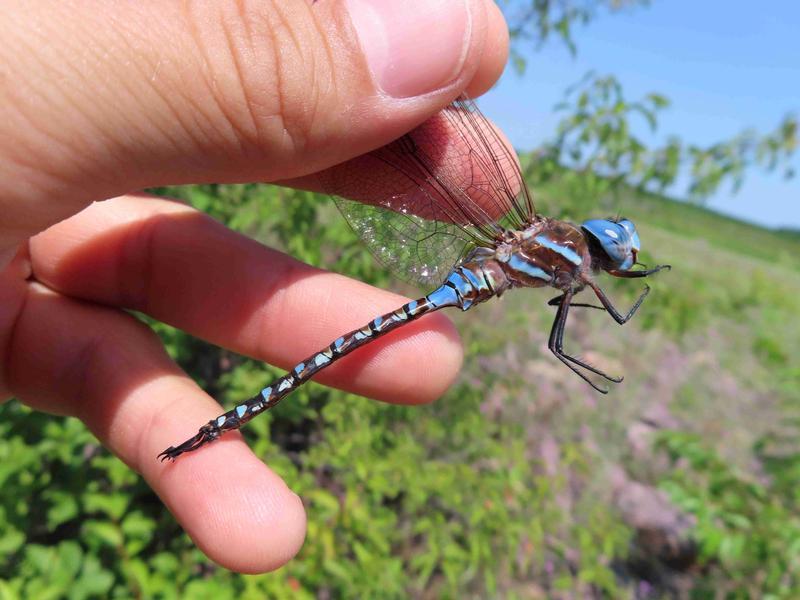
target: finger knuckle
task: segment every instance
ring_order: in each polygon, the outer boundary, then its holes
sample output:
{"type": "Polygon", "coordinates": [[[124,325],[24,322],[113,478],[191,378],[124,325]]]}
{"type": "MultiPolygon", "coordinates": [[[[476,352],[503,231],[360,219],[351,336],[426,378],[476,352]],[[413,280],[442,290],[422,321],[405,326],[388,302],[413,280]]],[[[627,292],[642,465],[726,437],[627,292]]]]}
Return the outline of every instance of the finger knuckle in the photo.
{"type": "Polygon", "coordinates": [[[218,5],[218,19],[203,19],[204,26],[195,28],[198,43],[210,62],[209,93],[227,125],[232,141],[251,152],[277,147],[283,152],[299,153],[303,151],[313,136],[318,123],[320,99],[333,71],[324,36],[320,36],[313,18],[305,14],[308,10],[304,3],[282,3],[275,0],[231,0],[218,5]]]}

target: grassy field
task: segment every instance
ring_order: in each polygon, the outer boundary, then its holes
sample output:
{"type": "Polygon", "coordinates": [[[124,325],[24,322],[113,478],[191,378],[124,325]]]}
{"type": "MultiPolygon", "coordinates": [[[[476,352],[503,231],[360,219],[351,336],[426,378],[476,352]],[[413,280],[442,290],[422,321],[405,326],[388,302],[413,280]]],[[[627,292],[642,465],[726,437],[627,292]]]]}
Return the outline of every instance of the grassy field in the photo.
{"type": "MultiPolygon", "coordinates": [[[[468,352],[460,382],[437,404],[413,408],[387,406],[312,384],[245,429],[253,448],[304,498],[309,516],[308,538],[300,556],[277,574],[242,577],[214,567],[202,557],[138,478],[96,445],[78,422],[34,414],[14,402],[1,407],[0,528],[0,598],[68,597],[261,598],[487,598],[656,598],[675,593],[701,598],[797,597],[800,592],[800,522],[795,482],[800,473],[797,433],[800,386],[800,236],[757,228],[697,207],[653,196],[628,193],[602,201],[593,214],[577,214],[583,203],[575,188],[563,182],[536,191],[540,211],[582,219],[620,212],[638,223],[646,263],[671,263],[674,269],[652,279],[652,293],[635,319],[622,328],[598,310],[571,312],[566,347],[612,373],[625,373],[625,383],[601,398],[550,356],[545,346],[553,314],[544,291],[518,291],[455,318],[468,352]]],[[[313,263],[410,294],[374,264],[342,220],[320,198],[264,186],[209,186],[169,190],[239,230],[313,263]]],[[[226,404],[242,400],[280,371],[225,353],[156,323],[173,355],[226,404]]],[[[609,280],[603,283],[620,307],[633,302],[641,283],[609,280]]]]}

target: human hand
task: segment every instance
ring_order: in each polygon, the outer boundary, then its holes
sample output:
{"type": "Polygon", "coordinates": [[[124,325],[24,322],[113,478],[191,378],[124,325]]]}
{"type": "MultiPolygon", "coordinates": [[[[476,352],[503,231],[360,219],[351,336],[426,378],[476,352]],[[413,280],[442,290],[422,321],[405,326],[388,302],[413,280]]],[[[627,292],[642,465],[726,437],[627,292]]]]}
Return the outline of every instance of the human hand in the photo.
{"type": "MultiPolygon", "coordinates": [[[[222,409],[169,359],[154,334],[122,309],[136,309],[220,346],[286,367],[347,331],[404,302],[396,295],[308,266],[232,232],[185,205],[127,192],[172,183],[294,180],[300,186],[310,174],[392,141],[443,107],[463,90],[477,96],[499,76],[507,53],[507,30],[498,9],[488,0],[381,0],[254,2],[27,3],[10,0],[0,11],[0,202],[0,398],[17,397],[38,410],[80,417],[98,438],[151,485],[199,547],[212,559],[231,570],[255,573],[277,568],[297,553],[306,531],[302,502],[232,433],[212,450],[191,455],[170,466],[154,460],[163,447],[187,437],[222,409]],[[328,307],[345,304],[346,312],[328,307]]],[[[417,403],[435,399],[453,379],[462,359],[456,332],[443,316],[432,315],[374,343],[368,357],[355,353],[324,372],[319,381],[388,402],[417,403]],[[406,380],[407,372],[419,373],[412,389],[406,380]]]]}

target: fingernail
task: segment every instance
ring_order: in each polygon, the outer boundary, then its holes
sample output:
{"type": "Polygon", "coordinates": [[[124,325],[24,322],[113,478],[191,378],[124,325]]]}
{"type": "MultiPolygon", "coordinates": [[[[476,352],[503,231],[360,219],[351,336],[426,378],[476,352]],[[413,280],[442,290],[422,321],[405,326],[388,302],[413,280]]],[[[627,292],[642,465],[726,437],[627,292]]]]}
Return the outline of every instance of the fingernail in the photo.
{"type": "Polygon", "coordinates": [[[376,82],[385,93],[398,98],[417,96],[437,90],[457,78],[465,59],[471,34],[471,20],[466,0],[347,0],[349,14],[368,64],[376,82]]]}

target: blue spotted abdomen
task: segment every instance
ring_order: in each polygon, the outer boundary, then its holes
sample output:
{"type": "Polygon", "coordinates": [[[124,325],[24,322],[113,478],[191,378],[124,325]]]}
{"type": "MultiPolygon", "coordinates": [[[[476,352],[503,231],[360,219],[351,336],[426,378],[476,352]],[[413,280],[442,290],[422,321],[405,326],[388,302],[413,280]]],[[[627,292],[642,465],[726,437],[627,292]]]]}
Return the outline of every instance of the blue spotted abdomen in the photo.
{"type": "Polygon", "coordinates": [[[455,269],[438,289],[424,297],[410,302],[392,312],[377,317],[362,327],[336,339],[328,346],[300,362],[288,373],[263,390],[257,395],[208,423],[204,430],[208,439],[214,439],[224,432],[238,428],[258,414],[269,409],[320,371],[342,357],[377,338],[427,313],[447,307],[458,307],[465,310],[502,292],[508,285],[506,277],[494,261],[477,261],[463,264],[455,269]]]}

